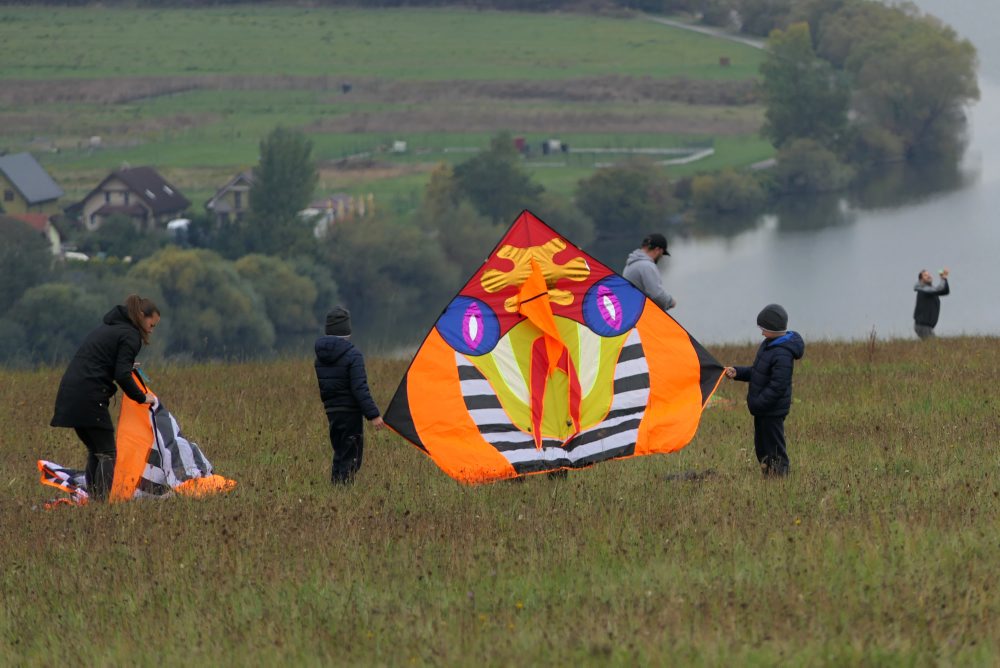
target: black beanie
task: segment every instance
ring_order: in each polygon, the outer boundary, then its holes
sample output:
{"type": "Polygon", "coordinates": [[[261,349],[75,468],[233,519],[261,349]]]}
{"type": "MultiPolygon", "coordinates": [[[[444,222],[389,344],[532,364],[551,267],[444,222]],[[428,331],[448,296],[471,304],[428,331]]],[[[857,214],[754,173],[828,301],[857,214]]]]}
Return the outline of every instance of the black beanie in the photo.
{"type": "Polygon", "coordinates": [[[787,329],[788,316],[784,308],[778,304],[769,304],[761,311],[757,317],[757,322],[758,326],[766,330],[776,332],[781,332],[787,329]]]}
{"type": "Polygon", "coordinates": [[[349,336],[351,332],[350,312],[345,307],[337,306],[327,314],[326,318],[325,331],[326,335],[345,336],[349,336]]]}

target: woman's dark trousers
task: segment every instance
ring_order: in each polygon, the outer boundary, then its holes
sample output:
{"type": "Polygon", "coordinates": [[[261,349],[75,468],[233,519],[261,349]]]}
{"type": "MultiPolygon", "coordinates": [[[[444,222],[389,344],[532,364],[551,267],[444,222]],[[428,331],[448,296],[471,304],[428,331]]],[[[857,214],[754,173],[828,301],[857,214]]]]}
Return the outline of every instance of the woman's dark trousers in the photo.
{"type": "Polygon", "coordinates": [[[85,473],[88,497],[98,501],[105,501],[112,486],[114,474],[116,454],[115,434],[113,430],[101,428],[75,428],[75,432],[88,450],[88,455],[85,473]]]}
{"type": "Polygon", "coordinates": [[[789,459],[787,454],[784,427],[785,416],[754,416],[754,437],[755,451],[763,473],[767,475],[786,475],[789,471],[789,459]]]}
{"type": "Polygon", "coordinates": [[[334,411],[328,413],[330,442],[334,452],[332,466],[331,481],[335,484],[351,483],[362,464],[363,450],[363,415],[356,411],[334,411]]]}

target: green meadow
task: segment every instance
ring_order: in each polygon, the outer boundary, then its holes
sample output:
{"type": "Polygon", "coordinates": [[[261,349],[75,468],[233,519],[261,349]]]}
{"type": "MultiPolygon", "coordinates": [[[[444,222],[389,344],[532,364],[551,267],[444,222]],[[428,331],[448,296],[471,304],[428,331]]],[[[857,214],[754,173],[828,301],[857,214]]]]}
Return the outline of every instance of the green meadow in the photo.
{"type": "Polygon", "coordinates": [[[676,176],[727,165],[743,166],[770,156],[774,149],[757,135],[763,112],[752,100],[752,81],[763,56],[759,50],[627,16],[516,13],[446,9],[357,10],[236,5],[232,7],[200,9],[58,8],[0,7],[0,36],[5,48],[0,64],[0,149],[32,151],[74,199],[84,195],[109,171],[124,163],[155,165],[196,203],[206,199],[235,172],[255,164],[259,140],[277,124],[303,128],[313,139],[325,189],[362,188],[384,197],[411,197],[421,189],[433,164],[469,157],[452,149],[483,148],[497,131],[506,130],[535,146],[525,165],[542,185],[565,195],[599,163],[624,158],[631,149],[713,145],[717,154],[701,162],[667,168],[676,176]],[[566,165],[553,165],[540,151],[542,139],[557,138],[573,148],[622,149],[617,155],[568,154],[566,165]],[[407,153],[390,152],[394,141],[406,141],[407,153]]]}
{"type": "MultiPolygon", "coordinates": [[[[453,482],[419,451],[390,432],[369,432],[363,468],[354,487],[332,489],[327,483],[330,451],[310,358],[243,364],[166,365],[148,368],[153,388],[221,473],[240,483],[230,495],[200,500],[179,499],[41,510],[58,492],[37,483],[36,458],[82,467],[85,452],[70,430],[47,427],[61,369],[0,373],[0,525],[8,529],[0,555],[0,665],[48,665],[67,653],[91,665],[778,665],[992,666],[1000,663],[1000,601],[996,578],[1000,539],[1000,399],[1000,343],[993,337],[927,341],[811,342],[795,372],[795,403],[786,424],[793,470],[788,479],[762,479],[753,456],[752,423],[743,403],[746,385],[724,380],[690,445],[676,454],[607,462],[557,480],[535,475],[522,482],[469,487],[453,482]]],[[[369,379],[378,403],[384,408],[406,368],[405,360],[369,359],[369,379]]],[[[749,345],[710,348],[722,363],[750,363],[754,350],[749,345]]]]}

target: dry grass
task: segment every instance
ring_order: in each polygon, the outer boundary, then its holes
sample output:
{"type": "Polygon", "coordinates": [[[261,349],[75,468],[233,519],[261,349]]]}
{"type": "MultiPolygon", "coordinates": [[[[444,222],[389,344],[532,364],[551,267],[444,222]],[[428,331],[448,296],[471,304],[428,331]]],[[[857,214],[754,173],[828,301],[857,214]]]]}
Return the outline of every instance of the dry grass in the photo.
{"type": "MultiPolygon", "coordinates": [[[[996,587],[1000,413],[1000,341],[968,338],[930,342],[807,343],[806,357],[796,369],[796,402],[787,424],[794,473],[787,480],[762,480],[752,459],[751,422],[742,404],[743,384],[725,383],[691,446],[674,455],[613,462],[570,474],[564,482],[536,476],[523,483],[461,488],[394,434],[370,434],[360,482],[350,489],[330,489],[324,421],[309,360],[152,368],[153,386],[222,473],[241,483],[232,496],[201,501],[173,500],[45,512],[36,507],[53,495],[34,480],[36,457],[79,465],[84,451],[69,431],[46,427],[60,369],[0,375],[0,441],[4,487],[0,523],[9,530],[0,559],[0,664],[49,663],[57,646],[97,664],[149,663],[398,665],[402,664],[775,665],[996,665],[1000,660],[1000,602],[996,587]]],[[[404,361],[370,360],[368,374],[380,405],[385,406],[405,368],[404,361]]],[[[712,351],[724,363],[749,363],[753,349],[733,346],[712,351]]]]}
{"type": "Polygon", "coordinates": [[[329,103],[397,103],[414,104],[444,100],[504,100],[514,102],[560,101],[625,103],[643,101],[676,102],[695,105],[747,105],[757,102],[755,83],[750,80],[699,81],[676,77],[664,79],[618,75],[608,75],[537,81],[454,80],[434,81],[410,81],[363,77],[350,77],[352,89],[347,98],[340,91],[346,77],[275,75],[198,75],[188,76],[113,77],[94,79],[8,80],[0,90],[0,106],[82,103],[120,104],[198,90],[221,91],[328,91],[332,93],[329,103]]]}

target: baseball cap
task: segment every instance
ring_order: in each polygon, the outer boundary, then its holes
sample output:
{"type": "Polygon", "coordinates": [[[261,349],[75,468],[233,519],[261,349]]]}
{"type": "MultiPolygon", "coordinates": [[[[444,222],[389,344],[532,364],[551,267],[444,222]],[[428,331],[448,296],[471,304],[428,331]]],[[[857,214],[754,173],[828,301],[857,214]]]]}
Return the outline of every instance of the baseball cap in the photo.
{"type": "Polygon", "coordinates": [[[670,254],[668,250],[667,241],[663,235],[658,233],[651,233],[643,240],[642,245],[643,246],[651,248],[661,248],[668,257],[670,254]]]}

